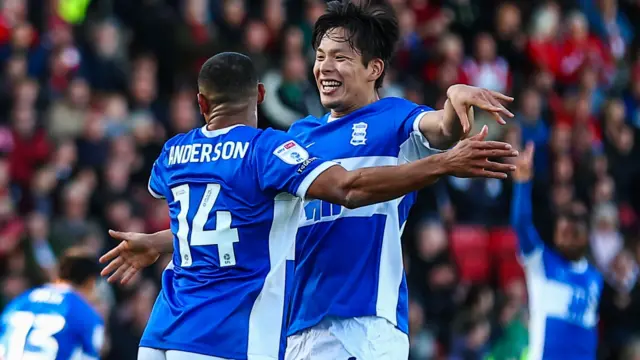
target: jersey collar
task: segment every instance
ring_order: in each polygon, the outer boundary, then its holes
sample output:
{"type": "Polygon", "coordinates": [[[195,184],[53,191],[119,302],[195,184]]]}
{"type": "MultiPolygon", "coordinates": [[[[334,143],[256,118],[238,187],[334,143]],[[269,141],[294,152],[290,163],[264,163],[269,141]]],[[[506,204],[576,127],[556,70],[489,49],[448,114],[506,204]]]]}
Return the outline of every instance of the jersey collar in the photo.
{"type": "Polygon", "coordinates": [[[206,125],[201,128],[201,131],[203,135],[209,138],[218,137],[216,136],[222,135],[227,133],[231,130],[237,127],[243,126],[247,126],[243,124],[237,124],[231,126],[215,130],[207,130],[207,126],[206,125]]]}

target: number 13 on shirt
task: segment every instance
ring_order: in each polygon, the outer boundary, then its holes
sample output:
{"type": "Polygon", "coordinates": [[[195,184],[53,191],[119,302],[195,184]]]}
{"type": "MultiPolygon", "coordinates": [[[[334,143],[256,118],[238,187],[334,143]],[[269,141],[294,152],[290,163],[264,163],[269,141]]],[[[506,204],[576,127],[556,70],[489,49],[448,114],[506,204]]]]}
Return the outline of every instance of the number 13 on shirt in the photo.
{"type": "Polygon", "coordinates": [[[191,253],[190,246],[217,245],[219,258],[219,267],[235,266],[236,261],[233,243],[239,242],[239,238],[237,229],[231,227],[232,220],[230,211],[217,211],[215,215],[216,217],[216,230],[204,230],[204,226],[208,220],[221,189],[220,184],[208,184],[200,201],[195,215],[190,225],[187,216],[191,203],[190,188],[189,184],[184,184],[171,189],[175,201],[179,202],[180,206],[180,211],[177,217],[178,223],[178,227],[177,236],[179,244],[179,251],[181,262],[180,266],[185,267],[191,266],[193,261],[191,253]]]}

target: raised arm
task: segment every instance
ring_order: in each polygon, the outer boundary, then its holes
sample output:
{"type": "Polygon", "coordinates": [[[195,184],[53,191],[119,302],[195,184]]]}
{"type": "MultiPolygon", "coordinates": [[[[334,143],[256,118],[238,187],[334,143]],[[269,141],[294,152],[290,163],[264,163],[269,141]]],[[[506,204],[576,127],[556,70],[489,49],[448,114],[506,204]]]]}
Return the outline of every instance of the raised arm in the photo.
{"type": "Polygon", "coordinates": [[[531,204],[533,168],[533,155],[534,151],[533,144],[530,143],[522,154],[517,158],[516,163],[517,168],[514,173],[514,186],[511,210],[511,223],[517,234],[520,249],[523,255],[528,256],[535,250],[543,245],[542,241],[533,223],[532,204],[531,204]]]}
{"type": "Polygon", "coordinates": [[[500,142],[483,141],[487,134],[487,130],[485,126],[480,133],[475,136],[460,142],[453,149],[410,163],[398,166],[376,167],[366,168],[348,171],[341,167],[335,166],[325,171],[312,183],[307,192],[307,197],[320,199],[349,208],[354,208],[391,200],[420,189],[433,183],[445,174],[460,177],[473,177],[506,178],[508,173],[514,170],[515,166],[491,161],[491,159],[516,156],[517,152],[508,144],[500,142]]]}
{"type": "Polygon", "coordinates": [[[514,99],[497,92],[471,86],[457,84],[450,87],[447,91],[447,99],[442,110],[427,112],[420,120],[419,128],[422,134],[435,149],[447,149],[468,135],[473,125],[474,119],[473,106],[490,113],[494,116],[499,124],[506,124],[502,116],[513,117],[513,114],[500,102],[510,102],[514,99]]]}

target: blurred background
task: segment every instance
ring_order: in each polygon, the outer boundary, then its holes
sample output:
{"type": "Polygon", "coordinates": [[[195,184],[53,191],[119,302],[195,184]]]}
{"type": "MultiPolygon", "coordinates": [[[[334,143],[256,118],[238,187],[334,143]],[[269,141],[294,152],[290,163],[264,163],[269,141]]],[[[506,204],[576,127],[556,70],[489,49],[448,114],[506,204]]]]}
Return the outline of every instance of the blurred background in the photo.
{"type": "MultiPolygon", "coordinates": [[[[312,25],[326,7],[320,0],[0,0],[0,277],[0,307],[26,289],[54,278],[57,255],[72,245],[83,245],[99,254],[116,244],[106,236],[106,229],[152,232],[169,227],[167,206],[145,192],[149,171],[166,138],[201,125],[195,100],[195,80],[201,63],[216,52],[230,49],[251,55],[270,94],[260,109],[260,126],[287,129],[292,122],[308,114],[324,114],[310,73],[314,56],[310,43],[312,25]]],[[[571,205],[589,212],[591,221],[590,256],[607,278],[601,306],[600,354],[602,359],[640,359],[640,289],[638,285],[640,185],[640,0],[513,1],[485,0],[392,0],[401,28],[402,39],[381,95],[402,97],[440,109],[447,87],[458,82],[501,91],[517,98],[511,108],[517,117],[502,127],[478,113],[475,129],[489,123],[491,139],[503,139],[518,147],[530,140],[536,143],[534,200],[536,225],[546,239],[555,209],[571,205]]],[[[511,181],[448,178],[421,192],[404,233],[405,264],[410,288],[411,359],[521,359],[527,348],[526,286],[515,253],[515,239],[509,225],[511,181]]],[[[159,276],[168,259],[164,259],[127,287],[102,285],[95,302],[108,322],[108,341],[102,358],[113,360],[135,359],[138,343],[159,288],[159,276]]]]}

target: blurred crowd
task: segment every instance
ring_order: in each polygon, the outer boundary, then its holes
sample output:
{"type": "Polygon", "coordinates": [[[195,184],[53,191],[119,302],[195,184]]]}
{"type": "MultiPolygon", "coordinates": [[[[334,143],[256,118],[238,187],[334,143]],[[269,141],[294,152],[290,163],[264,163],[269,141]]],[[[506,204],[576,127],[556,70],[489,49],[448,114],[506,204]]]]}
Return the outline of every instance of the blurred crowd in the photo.
{"type": "MultiPolygon", "coordinates": [[[[1,0],[0,5],[0,281],[0,307],[25,289],[55,278],[56,256],[72,245],[85,246],[98,254],[114,245],[105,230],[152,232],[168,227],[167,205],[146,194],[147,175],[165,139],[201,124],[195,101],[195,81],[200,64],[216,52],[235,49],[253,57],[269,95],[260,109],[260,126],[287,129],[297,118],[324,113],[310,72],[314,57],[310,44],[312,25],[325,9],[323,0],[1,0]]],[[[529,141],[536,143],[534,200],[535,220],[542,237],[548,239],[554,211],[569,205],[588,213],[591,219],[590,258],[605,275],[606,285],[601,304],[599,351],[602,359],[640,359],[640,289],[638,285],[640,192],[640,0],[509,1],[489,0],[391,0],[399,18],[402,40],[380,96],[399,96],[440,109],[447,87],[458,82],[504,92],[517,98],[511,108],[517,116],[506,126],[498,126],[493,119],[476,112],[476,130],[488,123],[491,139],[503,139],[517,147],[529,141]]],[[[527,352],[526,284],[515,254],[515,238],[509,227],[511,181],[448,178],[421,192],[404,233],[405,263],[410,290],[411,359],[521,359],[527,352]]],[[[108,337],[103,359],[135,359],[139,340],[157,293],[165,258],[126,287],[101,284],[95,303],[108,321],[108,337]]]]}

